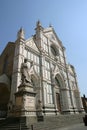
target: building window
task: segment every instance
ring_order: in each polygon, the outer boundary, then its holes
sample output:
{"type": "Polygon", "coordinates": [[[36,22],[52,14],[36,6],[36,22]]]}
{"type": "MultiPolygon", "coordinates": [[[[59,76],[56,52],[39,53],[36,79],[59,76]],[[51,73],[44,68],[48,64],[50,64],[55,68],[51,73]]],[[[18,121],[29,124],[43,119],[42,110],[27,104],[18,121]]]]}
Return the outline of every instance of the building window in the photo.
{"type": "Polygon", "coordinates": [[[43,46],[44,50],[44,51],[48,53],[48,47],[47,43],[44,42],[43,46]]]}
{"type": "Polygon", "coordinates": [[[54,56],[59,56],[59,50],[57,49],[58,47],[54,44],[53,44],[49,47],[51,48],[51,52],[53,55],[54,56]]]}
{"type": "Polygon", "coordinates": [[[32,60],[34,62],[34,66],[35,70],[38,74],[40,73],[39,62],[39,56],[34,54],[35,53],[33,53],[26,49],[25,54],[26,52],[26,57],[28,60],[30,64],[32,60]]]}
{"type": "Polygon", "coordinates": [[[49,104],[53,104],[52,91],[52,86],[49,84],[47,84],[47,103],[49,104]]]}
{"type": "Polygon", "coordinates": [[[49,80],[50,80],[50,65],[48,61],[45,61],[45,66],[44,77],[49,80]]]}
{"type": "Polygon", "coordinates": [[[43,41],[41,46],[42,46],[45,52],[48,53],[48,42],[46,37],[44,36],[42,40],[43,41]]]}
{"type": "Polygon", "coordinates": [[[54,56],[56,56],[56,52],[53,46],[51,46],[51,51],[54,56]]]}
{"type": "Polygon", "coordinates": [[[31,52],[27,50],[25,51],[26,53],[26,57],[27,59],[32,61],[38,64],[39,64],[39,56],[34,54],[34,53],[31,52]]]}

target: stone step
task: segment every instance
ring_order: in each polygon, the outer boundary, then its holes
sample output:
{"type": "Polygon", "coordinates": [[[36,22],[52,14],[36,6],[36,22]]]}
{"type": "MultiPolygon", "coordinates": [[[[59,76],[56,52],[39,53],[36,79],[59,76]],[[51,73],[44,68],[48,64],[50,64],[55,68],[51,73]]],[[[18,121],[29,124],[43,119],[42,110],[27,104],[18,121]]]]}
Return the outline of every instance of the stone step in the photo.
{"type": "Polygon", "coordinates": [[[21,130],[19,129],[24,130],[29,130],[29,129],[26,125],[22,124],[23,125],[17,124],[13,123],[15,124],[8,124],[3,126],[2,129],[0,129],[1,130],[21,130]]]}
{"type": "Polygon", "coordinates": [[[4,127],[0,129],[1,130],[31,130],[28,128],[11,128],[5,127],[4,129],[4,127]]]}
{"type": "MultiPolygon", "coordinates": [[[[22,130],[28,130],[30,128],[26,127],[13,127],[15,126],[11,127],[5,126],[1,128],[4,129],[8,130],[6,129],[11,130],[17,130],[15,129],[19,130],[22,129],[20,130],[24,129],[22,130]]],[[[1,129],[0,128],[0,130],[1,130],[1,129]]]]}
{"type": "Polygon", "coordinates": [[[20,119],[15,120],[17,119],[13,119],[13,122],[11,119],[11,123],[9,118],[9,121],[6,122],[10,124],[8,124],[4,125],[2,129],[0,129],[1,130],[20,130],[20,126],[21,128],[21,130],[33,130],[31,129],[36,130],[51,130],[66,126],[68,126],[74,124],[82,123],[83,121],[84,114],[78,114],[76,115],[64,115],[50,116],[46,116],[44,117],[44,121],[41,121],[41,120],[36,123],[31,124],[30,125],[28,121],[27,124],[29,124],[29,126],[26,125],[26,118],[23,118],[19,120],[20,119]]]}
{"type": "Polygon", "coordinates": [[[57,116],[52,117],[54,116],[51,117],[44,117],[44,122],[40,122],[36,124],[33,124],[33,126],[34,130],[51,130],[61,127],[70,125],[80,123],[84,122],[83,121],[83,116],[85,115],[80,114],[82,115],[77,114],[79,115],[65,115],[61,116],[63,115],[57,116]]]}

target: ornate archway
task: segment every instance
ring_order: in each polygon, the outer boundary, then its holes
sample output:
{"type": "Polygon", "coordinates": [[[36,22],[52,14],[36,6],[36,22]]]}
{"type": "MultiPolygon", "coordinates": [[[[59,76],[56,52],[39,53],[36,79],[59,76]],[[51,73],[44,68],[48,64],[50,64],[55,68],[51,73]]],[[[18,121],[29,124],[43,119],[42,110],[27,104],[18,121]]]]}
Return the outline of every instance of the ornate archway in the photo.
{"type": "Polygon", "coordinates": [[[56,82],[60,89],[66,88],[65,87],[65,85],[64,80],[61,74],[60,73],[56,73],[55,78],[55,84],[56,82]]]}
{"type": "Polygon", "coordinates": [[[57,73],[55,76],[55,89],[56,101],[56,105],[59,112],[60,113],[62,113],[63,99],[62,91],[65,87],[65,85],[62,77],[60,73],[57,73]]]}

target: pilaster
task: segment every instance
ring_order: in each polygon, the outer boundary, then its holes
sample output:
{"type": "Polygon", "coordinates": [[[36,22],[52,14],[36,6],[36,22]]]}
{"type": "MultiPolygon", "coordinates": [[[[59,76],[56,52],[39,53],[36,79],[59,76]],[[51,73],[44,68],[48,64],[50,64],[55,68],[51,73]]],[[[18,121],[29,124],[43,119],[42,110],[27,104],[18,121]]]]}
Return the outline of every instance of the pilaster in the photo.
{"type": "Polygon", "coordinates": [[[22,28],[18,31],[17,38],[17,40],[15,42],[15,51],[13,65],[13,69],[12,80],[11,89],[10,102],[11,100],[14,105],[15,103],[15,98],[14,94],[17,90],[18,92],[18,86],[20,85],[21,81],[21,76],[20,72],[21,64],[23,63],[24,59],[24,55],[25,45],[24,32],[22,28]]]}

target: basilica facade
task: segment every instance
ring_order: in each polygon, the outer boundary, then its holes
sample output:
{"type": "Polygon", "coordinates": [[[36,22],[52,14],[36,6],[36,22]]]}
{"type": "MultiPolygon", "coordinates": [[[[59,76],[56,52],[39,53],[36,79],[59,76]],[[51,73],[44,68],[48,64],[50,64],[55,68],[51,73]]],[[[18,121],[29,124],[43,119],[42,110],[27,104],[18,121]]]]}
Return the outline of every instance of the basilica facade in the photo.
{"type": "Polygon", "coordinates": [[[3,115],[3,113],[7,111],[8,113],[8,109],[13,109],[14,107],[17,113],[17,107],[19,103],[21,105],[20,101],[21,102],[22,102],[21,98],[25,97],[26,102],[24,106],[24,108],[27,112],[28,114],[28,109],[31,116],[32,112],[36,113],[41,110],[41,114],[44,115],[42,116],[47,115],[70,114],[81,113],[83,112],[83,108],[79,90],[78,86],[77,77],[74,66],[66,62],[65,48],[62,43],[59,39],[53,27],[51,25],[47,28],[43,28],[40,22],[39,20],[36,25],[35,32],[35,34],[30,38],[26,40],[24,35],[26,34],[22,28],[18,31],[17,36],[17,40],[14,42],[9,42],[4,50],[0,56],[0,109],[0,114],[3,115]],[[20,94],[21,88],[20,86],[28,84],[28,81],[31,91],[32,92],[27,92],[23,89],[24,93],[20,94]],[[25,70],[22,69],[22,66],[25,61],[27,61],[27,67],[25,64],[25,70]],[[28,97],[28,95],[32,95],[32,94],[29,93],[34,93],[32,98],[28,97]],[[30,110],[28,108],[28,107],[35,108],[30,110]],[[13,108],[9,108],[12,107],[13,105],[13,108]],[[31,110],[31,114],[30,113],[31,110]]]}

